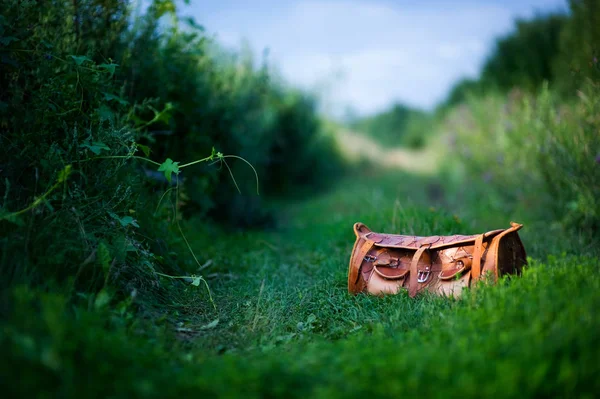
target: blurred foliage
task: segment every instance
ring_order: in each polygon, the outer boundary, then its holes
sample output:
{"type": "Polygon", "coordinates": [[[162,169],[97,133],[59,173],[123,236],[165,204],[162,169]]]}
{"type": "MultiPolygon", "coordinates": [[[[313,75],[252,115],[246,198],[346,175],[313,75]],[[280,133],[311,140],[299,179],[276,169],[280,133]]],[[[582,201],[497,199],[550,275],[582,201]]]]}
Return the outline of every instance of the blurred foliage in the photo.
{"type": "Polygon", "coordinates": [[[398,147],[403,146],[411,148],[420,148],[424,146],[427,134],[431,129],[432,120],[426,112],[406,106],[402,104],[395,104],[388,110],[375,115],[359,119],[351,123],[350,127],[365,134],[386,146],[398,147]]]}
{"type": "Polygon", "coordinates": [[[559,14],[550,14],[548,15],[538,16],[530,20],[517,20],[515,24],[515,31],[508,35],[497,40],[494,50],[485,63],[482,70],[480,84],[489,89],[496,89],[505,92],[515,87],[533,91],[538,90],[544,82],[551,82],[556,79],[552,69],[554,61],[559,53],[559,37],[567,17],[559,14]]]}
{"type": "Polygon", "coordinates": [[[340,161],[333,143],[317,115],[313,97],[271,79],[266,64],[257,67],[250,55],[231,53],[221,57],[219,48],[193,20],[178,20],[174,1],[154,0],[143,14],[139,7],[132,16],[133,3],[125,0],[57,0],[45,2],[6,0],[0,16],[0,212],[0,265],[3,288],[19,283],[42,285],[64,283],[75,291],[112,298],[106,290],[124,295],[134,289],[166,295],[167,288],[157,288],[157,270],[179,276],[199,266],[190,257],[179,259],[174,249],[188,250],[173,222],[182,215],[196,214],[247,227],[274,223],[272,215],[262,205],[262,198],[286,195],[298,186],[314,189],[341,171],[340,161]],[[261,197],[257,195],[254,173],[247,164],[237,158],[219,158],[218,165],[195,165],[176,177],[184,184],[175,193],[155,165],[138,157],[148,157],[161,162],[169,158],[181,163],[190,162],[209,156],[215,146],[219,152],[245,157],[258,170],[261,197]],[[241,194],[237,192],[232,177],[239,183],[241,194]]]}
{"type": "Polygon", "coordinates": [[[596,0],[570,0],[571,15],[566,22],[560,37],[561,53],[554,63],[555,74],[561,78],[556,85],[562,95],[574,98],[578,88],[585,84],[589,80],[600,83],[600,3],[596,0]]]}
{"type": "MultiPolygon", "coordinates": [[[[327,138],[316,112],[314,99],[309,95],[287,87],[273,79],[265,61],[259,66],[248,51],[237,54],[225,51],[209,40],[198,25],[189,21],[183,25],[170,25],[164,33],[152,11],[137,21],[138,29],[130,40],[130,51],[123,64],[123,79],[127,84],[125,90],[137,104],[147,99],[154,99],[154,106],[159,109],[168,103],[174,104],[170,120],[152,125],[147,141],[156,156],[188,160],[203,158],[214,146],[226,154],[236,154],[248,160],[256,169],[261,180],[261,192],[267,195],[284,195],[297,186],[316,186],[340,172],[340,160],[331,140],[327,138]]],[[[240,186],[242,193],[237,193],[234,185],[228,183],[230,176],[228,168],[217,169],[205,167],[184,175],[188,189],[187,212],[208,213],[218,219],[243,226],[267,223],[270,217],[260,210],[261,201],[256,196],[253,176],[245,165],[234,161],[230,167],[240,186]]]]}
{"type": "Polygon", "coordinates": [[[544,86],[536,96],[514,89],[507,98],[489,95],[484,98],[474,98],[465,105],[450,112],[444,127],[452,132],[445,170],[449,176],[450,186],[458,188],[468,186],[469,190],[455,193],[468,203],[476,197],[487,196],[496,202],[484,202],[492,213],[519,215],[519,220],[536,222],[539,228],[557,234],[568,233],[584,247],[596,247],[600,224],[600,169],[598,165],[600,161],[600,87],[592,83],[581,91],[577,99],[567,102],[544,86]]]}
{"type": "Polygon", "coordinates": [[[459,105],[466,102],[470,96],[479,96],[483,94],[484,90],[484,85],[479,80],[466,78],[454,84],[444,102],[437,107],[436,112],[439,115],[455,106],[459,105]]]}
{"type": "Polygon", "coordinates": [[[477,79],[464,79],[457,82],[452,88],[443,103],[438,106],[437,114],[443,113],[452,107],[466,101],[469,96],[480,96],[490,92],[498,92],[505,93],[515,88],[532,92],[539,90],[544,82],[548,82],[553,86],[557,81],[561,81],[566,77],[556,71],[555,65],[558,59],[564,56],[564,44],[561,48],[561,36],[567,28],[571,18],[562,14],[538,15],[530,20],[516,20],[514,31],[507,35],[496,40],[495,46],[483,65],[480,75],[477,79]]]}
{"type": "Polygon", "coordinates": [[[484,202],[497,212],[521,215],[521,220],[534,221],[553,232],[566,231],[584,246],[596,246],[600,223],[599,163],[600,159],[600,84],[593,43],[598,33],[598,24],[592,23],[598,16],[597,1],[573,1],[569,18],[558,16],[539,17],[530,22],[519,22],[517,30],[513,35],[499,41],[496,52],[485,64],[481,80],[464,82],[456,86],[443,108],[446,115],[440,124],[450,134],[447,161],[455,167],[445,168],[446,174],[454,174],[453,187],[470,186],[470,191],[455,193],[469,203],[467,196],[489,195],[496,203],[484,202]],[[577,63],[581,67],[576,74],[556,68],[577,63]],[[556,51],[559,42],[561,51],[556,51]]]}

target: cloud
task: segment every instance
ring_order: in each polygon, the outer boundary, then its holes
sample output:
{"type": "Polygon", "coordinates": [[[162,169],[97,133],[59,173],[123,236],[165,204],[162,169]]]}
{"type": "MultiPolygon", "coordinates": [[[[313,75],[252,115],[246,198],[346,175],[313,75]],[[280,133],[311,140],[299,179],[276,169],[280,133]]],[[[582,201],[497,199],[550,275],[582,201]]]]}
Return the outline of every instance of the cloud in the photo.
{"type": "Polygon", "coordinates": [[[443,99],[453,83],[461,77],[475,77],[495,37],[511,29],[515,12],[508,3],[478,2],[418,2],[401,5],[363,0],[349,1],[322,1],[291,1],[274,3],[271,8],[254,8],[250,5],[214,11],[205,17],[195,15],[211,31],[216,31],[221,41],[228,45],[238,45],[243,38],[247,38],[258,54],[267,46],[270,50],[271,58],[286,79],[293,84],[308,88],[320,87],[328,110],[338,115],[349,105],[362,114],[375,112],[395,101],[401,101],[419,107],[430,108],[443,99]]]}

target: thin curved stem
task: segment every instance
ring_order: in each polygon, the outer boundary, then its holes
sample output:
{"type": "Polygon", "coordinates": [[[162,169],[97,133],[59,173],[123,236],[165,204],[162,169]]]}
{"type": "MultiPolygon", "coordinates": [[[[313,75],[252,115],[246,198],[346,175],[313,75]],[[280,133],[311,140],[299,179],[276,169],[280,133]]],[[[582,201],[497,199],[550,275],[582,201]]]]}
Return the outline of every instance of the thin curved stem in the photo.
{"type": "Polygon", "coordinates": [[[238,185],[230,168],[227,162],[223,159],[222,161],[226,166],[231,177],[238,192],[239,193],[241,194],[241,191],[238,185]]]}
{"type": "Polygon", "coordinates": [[[234,158],[242,160],[244,162],[250,166],[254,173],[255,174],[256,184],[257,195],[261,195],[259,193],[259,180],[258,175],[255,168],[254,168],[252,164],[245,159],[241,157],[234,155],[226,155],[222,157],[225,158],[234,158]]]}
{"type": "Polygon", "coordinates": [[[161,164],[159,163],[144,157],[132,155],[128,156],[102,156],[91,158],[85,159],[78,162],[85,162],[98,159],[130,159],[130,158],[142,160],[153,164],[157,166],[161,166],[161,164]]]}
{"type": "Polygon", "coordinates": [[[170,188],[164,192],[159,201],[155,210],[155,215],[157,211],[158,213],[158,210],[162,201],[166,195],[167,194],[175,188],[172,187],[170,188]]]}
{"type": "Polygon", "coordinates": [[[203,162],[209,161],[209,160],[213,159],[213,157],[212,155],[199,160],[198,160],[179,166],[179,170],[180,169],[197,164],[203,162]]]}

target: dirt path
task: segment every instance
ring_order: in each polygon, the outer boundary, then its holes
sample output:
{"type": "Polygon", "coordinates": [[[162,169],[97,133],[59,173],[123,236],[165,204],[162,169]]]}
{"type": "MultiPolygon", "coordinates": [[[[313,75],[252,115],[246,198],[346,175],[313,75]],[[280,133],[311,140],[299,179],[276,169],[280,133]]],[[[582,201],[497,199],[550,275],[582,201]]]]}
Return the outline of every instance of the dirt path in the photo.
{"type": "Polygon", "coordinates": [[[362,134],[347,130],[343,130],[338,133],[338,141],[343,154],[350,159],[358,161],[362,158],[386,168],[400,169],[415,173],[424,174],[432,174],[436,171],[438,158],[433,147],[428,146],[421,150],[412,150],[404,148],[387,148],[374,141],[362,134]]]}

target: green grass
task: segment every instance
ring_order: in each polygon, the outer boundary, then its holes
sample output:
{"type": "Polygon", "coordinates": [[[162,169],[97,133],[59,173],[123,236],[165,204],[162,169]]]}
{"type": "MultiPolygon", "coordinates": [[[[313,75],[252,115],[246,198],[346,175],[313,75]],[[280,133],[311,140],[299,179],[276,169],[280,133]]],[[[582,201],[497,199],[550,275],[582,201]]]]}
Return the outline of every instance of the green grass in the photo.
{"type": "Polygon", "coordinates": [[[380,298],[347,295],[346,285],[347,262],[354,238],[351,225],[358,219],[376,230],[425,235],[480,232],[479,227],[500,228],[509,223],[487,226],[485,211],[470,214],[447,197],[445,207],[431,207],[441,199],[428,196],[425,187],[439,182],[396,172],[367,170],[359,176],[342,181],[325,195],[279,205],[281,226],[271,231],[235,232],[193,220],[183,225],[198,256],[213,263],[203,271],[209,282],[216,307],[211,306],[204,288],[164,279],[137,289],[134,294],[109,307],[94,306],[94,300],[57,293],[23,288],[14,291],[15,304],[1,325],[0,349],[4,356],[0,369],[8,396],[32,397],[179,396],[307,397],[410,396],[595,397],[600,391],[599,319],[595,313],[600,305],[598,259],[570,253],[568,247],[533,245],[544,234],[524,227],[524,242],[533,257],[522,278],[505,279],[495,286],[483,286],[456,301],[424,295],[412,300],[405,294],[380,298]],[[159,295],[165,289],[172,294],[159,295]]]}

